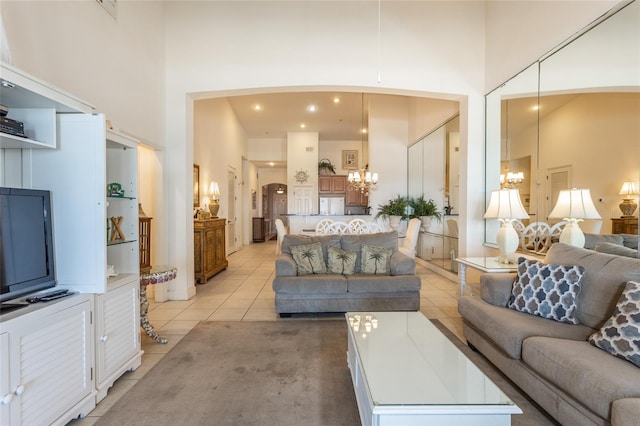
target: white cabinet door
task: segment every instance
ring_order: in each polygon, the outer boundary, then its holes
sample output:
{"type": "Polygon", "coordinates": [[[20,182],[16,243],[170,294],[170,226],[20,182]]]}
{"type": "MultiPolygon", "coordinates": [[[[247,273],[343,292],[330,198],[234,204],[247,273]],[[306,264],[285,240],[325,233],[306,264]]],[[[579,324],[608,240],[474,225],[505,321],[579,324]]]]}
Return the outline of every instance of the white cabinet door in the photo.
{"type": "Polygon", "coordinates": [[[9,405],[3,407],[3,424],[20,425],[40,425],[60,423],[64,424],[81,414],[86,415],[95,405],[94,388],[92,377],[93,357],[92,344],[91,303],[89,295],[82,295],[22,316],[6,324],[10,367],[10,391],[15,394],[9,405]],[[9,423],[4,423],[5,411],[8,406],[9,412],[9,423]]]}
{"type": "Polygon", "coordinates": [[[95,307],[96,311],[96,387],[97,391],[96,402],[102,400],[106,395],[108,390],[119,377],[127,370],[134,370],[140,365],[142,352],[140,348],[139,289],[139,280],[133,276],[128,282],[101,295],[96,295],[95,307]]]}
{"type": "Polygon", "coordinates": [[[105,202],[106,186],[105,121],[103,115],[68,114],[58,116],[58,148],[49,150],[30,150],[30,164],[22,169],[31,171],[31,187],[51,190],[52,194],[56,268],[58,282],[61,286],[86,293],[101,293],[106,291],[106,211],[105,202]]]}

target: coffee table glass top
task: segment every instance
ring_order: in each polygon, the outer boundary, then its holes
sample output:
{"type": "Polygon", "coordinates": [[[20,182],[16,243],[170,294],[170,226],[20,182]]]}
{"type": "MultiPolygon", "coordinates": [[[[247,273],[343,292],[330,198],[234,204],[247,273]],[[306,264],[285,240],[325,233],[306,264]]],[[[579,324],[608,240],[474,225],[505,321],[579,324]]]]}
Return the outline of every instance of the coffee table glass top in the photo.
{"type": "Polygon", "coordinates": [[[375,405],[503,405],[519,411],[513,402],[420,312],[372,312],[370,313],[347,313],[348,329],[354,339],[359,359],[364,370],[369,391],[375,405]],[[356,327],[356,315],[360,315],[360,325],[356,327]]]}
{"type": "Polygon", "coordinates": [[[457,261],[468,266],[479,269],[486,272],[494,272],[513,271],[517,271],[517,263],[501,263],[498,259],[498,257],[469,257],[467,258],[458,258],[457,261]]]}

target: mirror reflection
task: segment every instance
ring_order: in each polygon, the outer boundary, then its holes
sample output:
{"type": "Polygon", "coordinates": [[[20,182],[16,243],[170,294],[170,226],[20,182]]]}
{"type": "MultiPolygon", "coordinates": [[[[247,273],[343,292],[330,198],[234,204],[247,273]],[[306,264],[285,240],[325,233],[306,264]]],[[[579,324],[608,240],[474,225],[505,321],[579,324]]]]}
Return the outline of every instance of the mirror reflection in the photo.
{"type": "Polygon", "coordinates": [[[433,200],[436,204],[441,217],[433,219],[428,227],[422,227],[416,250],[417,256],[437,266],[457,273],[457,263],[453,260],[457,257],[458,243],[459,158],[459,116],[455,116],[408,148],[408,197],[418,197],[423,196],[425,200],[433,200]]]}
{"type": "MultiPolygon", "coordinates": [[[[564,219],[551,214],[558,201],[559,191],[575,188],[588,189],[599,218],[580,221],[579,226],[585,234],[626,234],[625,245],[638,247],[638,210],[631,214],[629,205],[638,202],[638,195],[634,193],[640,178],[640,32],[637,22],[640,7],[636,2],[624,8],[553,53],[541,59],[494,91],[486,96],[487,120],[486,126],[487,193],[498,188],[517,188],[522,202],[530,217],[518,225],[522,228],[541,222],[551,227],[564,219]]],[[[486,220],[486,243],[494,243],[499,224],[492,220],[486,220]]],[[[597,239],[587,237],[585,247],[590,248],[597,239]]],[[[544,253],[546,246],[535,250],[544,253]]],[[[528,250],[521,244],[520,250],[528,250]]]]}

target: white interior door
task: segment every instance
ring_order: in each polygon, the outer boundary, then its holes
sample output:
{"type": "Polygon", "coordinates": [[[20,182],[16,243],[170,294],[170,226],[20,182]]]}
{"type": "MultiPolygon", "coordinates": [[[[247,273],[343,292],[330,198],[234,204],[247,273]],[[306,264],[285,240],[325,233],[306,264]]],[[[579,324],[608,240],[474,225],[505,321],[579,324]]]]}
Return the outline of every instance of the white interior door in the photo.
{"type": "Polygon", "coordinates": [[[236,227],[237,219],[236,210],[237,197],[236,193],[237,181],[235,170],[229,168],[227,181],[228,185],[227,192],[227,204],[228,208],[227,221],[227,255],[237,251],[237,243],[238,239],[236,235],[236,227]]]}
{"type": "Polygon", "coordinates": [[[571,166],[565,166],[556,168],[548,169],[547,174],[547,186],[546,209],[545,220],[547,219],[549,214],[554,207],[558,197],[560,190],[570,189],[571,181],[571,166]]]}
{"type": "Polygon", "coordinates": [[[300,214],[312,214],[313,210],[313,192],[311,186],[302,186],[298,185],[294,187],[293,193],[294,195],[294,200],[295,212],[293,213],[300,214]]]}

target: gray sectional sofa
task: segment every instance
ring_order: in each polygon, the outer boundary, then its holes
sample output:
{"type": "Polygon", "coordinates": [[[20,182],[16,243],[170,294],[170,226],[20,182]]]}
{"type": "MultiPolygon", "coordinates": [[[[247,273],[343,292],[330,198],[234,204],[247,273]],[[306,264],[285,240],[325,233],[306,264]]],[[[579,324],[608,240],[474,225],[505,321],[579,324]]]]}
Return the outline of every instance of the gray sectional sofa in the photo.
{"type": "Polygon", "coordinates": [[[469,344],[485,356],[562,425],[640,425],[640,368],[631,362],[612,355],[589,343],[587,339],[610,318],[627,281],[640,282],[640,260],[607,254],[557,243],[552,246],[543,262],[564,265],[581,265],[584,269],[576,304],[577,326],[517,311],[507,307],[516,274],[485,274],[481,276],[481,296],[464,296],[459,299],[459,311],[464,321],[464,334],[469,344]]]}
{"type": "Polygon", "coordinates": [[[420,306],[420,296],[421,280],[415,273],[416,261],[398,251],[398,236],[396,231],[383,233],[354,235],[328,235],[314,236],[286,235],[282,242],[282,254],[276,259],[275,276],[272,285],[275,292],[275,310],[282,316],[293,313],[344,312],[353,311],[417,311],[420,306]],[[329,263],[328,252],[330,247],[353,251],[358,255],[355,261],[355,274],[330,273],[298,274],[298,268],[292,253],[292,247],[320,243],[325,266],[329,263]],[[363,244],[391,250],[390,260],[388,264],[389,273],[384,275],[365,274],[361,270],[361,257],[363,244]]]}
{"type": "Polygon", "coordinates": [[[591,234],[587,233],[585,236],[585,243],[584,248],[591,249],[600,252],[622,256],[637,258],[639,257],[638,251],[639,237],[638,235],[628,234],[591,234]]]}

